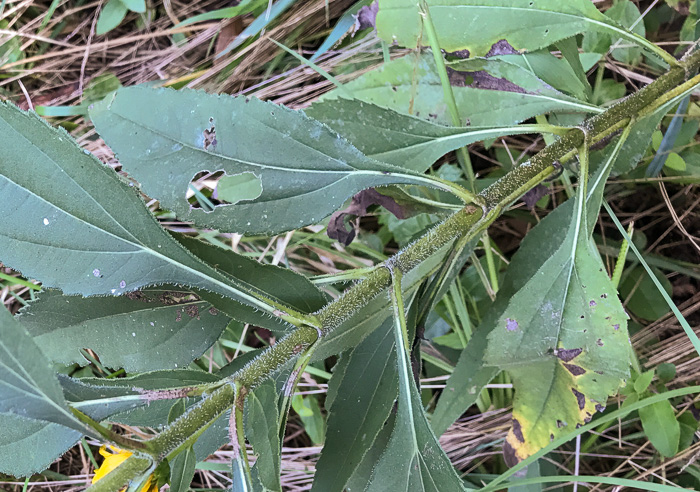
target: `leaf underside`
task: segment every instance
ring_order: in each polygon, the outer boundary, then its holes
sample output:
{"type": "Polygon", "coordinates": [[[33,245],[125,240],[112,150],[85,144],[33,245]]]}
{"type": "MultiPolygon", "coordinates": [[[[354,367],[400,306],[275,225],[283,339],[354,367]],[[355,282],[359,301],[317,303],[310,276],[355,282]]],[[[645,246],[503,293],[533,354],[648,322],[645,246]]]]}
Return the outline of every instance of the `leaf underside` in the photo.
{"type": "Polygon", "coordinates": [[[94,105],[89,113],[99,133],[116,153],[125,170],[138,181],[146,194],[159,199],[163,207],[173,210],[180,219],[225,231],[253,234],[275,234],[318,222],[339,208],[345,200],[357,192],[370,187],[415,181],[416,174],[368,158],[327,127],[297,111],[253,98],[212,95],[199,91],[131,87],[118,90],[114,96],[94,105]],[[231,176],[250,172],[260,180],[262,191],[259,197],[234,204],[220,205],[210,212],[190,207],[185,195],[191,181],[201,171],[222,171],[231,176]],[[156,104],[158,111],[150,110],[156,104]]]}

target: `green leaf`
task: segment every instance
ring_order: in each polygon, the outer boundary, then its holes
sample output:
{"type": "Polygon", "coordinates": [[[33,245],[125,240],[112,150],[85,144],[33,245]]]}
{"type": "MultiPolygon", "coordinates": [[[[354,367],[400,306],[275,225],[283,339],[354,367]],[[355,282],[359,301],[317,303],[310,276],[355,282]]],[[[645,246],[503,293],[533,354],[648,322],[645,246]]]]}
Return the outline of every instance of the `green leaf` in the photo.
{"type": "MultiPolygon", "coordinates": [[[[71,406],[80,410],[96,420],[102,420],[109,417],[113,421],[139,426],[159,427],[165,425],[173,404],[173,398],[177,398],[177,390],[186,390],[192,387],[218,381],[220,377],[198,370],[179,370],[155,371],[130,377],[110,379],[100,378],[85,378],[78,380],[63,376],[60,380],[66,399],[71,402],[71,406]],[[156,392],[166,391],[171,399],[158,399],[156,392]]],[[[190,399],[188,403],[192,404],[198,399],[190,399]]]]}
{"type": "MultiPolygon", "coordinates": [[[[260,263],[254,259],[238,254],[231,250],[223,248],[179,234],[175,238],[197,257],[212,266],[220,273],[232,279],[255,279],[255,285],[269,297],[279,302],[290,306],[304,313],[314,312],[322,308],[328,301],[328,297],[323,293],[306,277],[289,269],[260,263]]],[[[275,331],[286,331],[290,326],[277,318],[270,318],[267,314],[236,302],[205,291],[199,291],[198,294],[219,309],[242,322],[246,322],[275,331]]]]}
{"type": "MultiPolygon", "coordinates": [[[[644,22],[640,19],[641,15],[636,5],[628,0],[615,0],[614,4],[605,12],[605,16],[619,25],[623,26],[640,37],[645,37],[645,27],[644,22]]],[[[630,45],[628,40],[622,39],[613,33],[600,30],[587,33],[584,37],[583,47],[584,51],[593,51],[606,54],[612,45],[630,45]]],[[[612,56],[617,60],[626,64],[635,65],[640,61],[642,52],[641,48],[634,46],[628,47],[616,47],[612,52],[612,56]]]]}
{"type": "Polygon", "coordinates": [[[322,445],[325,437],[325,421],[322,414],[316,397],[310,396],[295,395],[292,399],[292,407],[298,415],[307,434],[314,445],[322,445]]]}
{"type": "Polygon", "coordinates": [[[0,469],[0,473],[12,475],[18,478],[31,475],[44,470],[55,460],[71,448],[81,437],[82,433],[58,424],[35,420],[10,414],[0,414],[0,469]]]}
{"type": "Polygon", "coordinates": [[[556,249],[532,277],[511,298],[490,334],[484,359],[486,363],[508,371],[512,377],[515,390],[512,427],[503,446],[506,462],[512,465],[530,456],[573,427],[589,421],[595,412],[604,409],[609,396],[615,393],[629,375],[629,359],[630,349],[625,312],[590,235],[583,189],[580,188],[565,234],[549,239],[557,243],[556,249]]]}
{"type": "Polygon", "coordinates": [[[170,466],[170,490],[173,492],[187,492],[190,488],[191,483],[195,473],[196,457],[193,449],[191,446],[178,454],[174,459],[169,462],[170,466]]]}
{"type": "MultiPolygon", "coordinates": [[[[484,316],[481,323],[465,349],[463,350],[452,374],[446,383],[446,387],[438,401],[431,423],[436,433],[440,435],[465,411],[476,401],[483,387],[491,381],[499,371],[496,367],[485,365],[483,356],[488,342],[486,337],[492,332],[506,309],[511,298],[534,278],[542,264],[555,253],[560,244],[559,238],[565,235],[569,227],[575,200],[568,200],[548,215],[525,236],[518,250],[512,259],[495,301],[484,316]]],[[[611,170],[621,161],[629,157],[621,155],[627,148],[618,141],[611,151],[596,155],[602,161],[595,175],[589,179],[589,190],[587,204],[589,226],[595,223],[601,205],[605,182],[611,170]]],[[[631,137],[637,133],[631,132],[631,137]]]]}
{"type": "Polygon", "coordinates": [[[220,179],[217,184],[215,198],[233,204],[245,200],[253,200],[259,197],[262,192],[262,186],[260,180],[252,173],[242,173],[242,174],[231,176],[225,176],[220,179]]]}
{"type": "Polygon", "coordinates": [[[279,414],[278,395],[273,381],[269,380],[255,389],[246,399],[245,430],[254,452],[258,456],[255,465],[257,469],[259,480],[265,488],[274,491],[281,491],[280,474],[279,414]]]}
{"type": "Polygon", "coordinates": [[[680,428],[680,436],[678,450],[682,451],[688,448],[693,442],[695,438],[695,434],[698,429],[698,422],[692,414],[691,412],[687,411],[677,417],[680,428]]]}
{"type": "MultiPolygon", "coordinates": [[[[669,308],[653,281],[641,266],[636,266],[626,275],[620,285],[620,295],[627,300],[627,308],[635,315],[648,320],[656,320],[668,313],[669,308]]],[[[658,269],[652,266],[652,270],[666,292],[671,295],[672,290],[672,286],[670,282],[663,273],[658,269]]]]}
{"type": "MultiPolygon", "coordinates": [[[[373,70],[343,85],[357,99],[406,114],[410,114],[448,126],[453,125],[444,102],[443,89],[431,54],[409,55],[384,64],[379,69],[373,70]]],[[[533,116],[551,111],[598,112],[597,108],[562,94],[557,94],[543,83],[541,89],[547,93],[531,92],[527,93],[480,89],[471,87],[453,86],[452,89],[460,114],[465,118],[464,125],[492,127],[513,125],[533,116]]],[[[344,95],[337,89],[326,94],[320,99],[324,102],[344,95]]]]}
{"type": "MultiPolygon", "coordinates": [[[[485,56],[495,43],[505,39],[515,50],[532,51],[546,47],[558,41],[586,31],[595,31],[609,33],[655,52],[657,51],[649,41],[625,28],[597,10],[594,4],[587,0],[571,0],[564,2],[556,0],[499,0],[427,0],[432,20],[439,35],[440,47],[448,52],[468,50],[472,56],[485,56]]],[[[418,3],[412,0],[380,0],[376,24],[379,37],[388,42],[394,42],[409,48],[416,48],[421,35],[422,25],[418,3]]]]}
{"type": "Polygon", "coordinates": [[[667,158],[664,164],[666,168],[681,172],[686,170],[686,163],[680,155],[675,152],[670,152],[667,156],[667,158]]]}
{"type": "Polygon", "coordinates": [[[408,336],[403,301],[401,295],[400,277],[395,277],[396,281],[392,295],[395,314],[393,331],[398,370],[399,392],[396,422],[386,450],[375,466],[371,480],[366,490],[368,492],[392,490],[421,491],[451,491],[466,490],[440,445],[428,422],[418,391],[415,386],[412,368],[409,356],[408,336]]]}
{"type": "Polygon", "coordinates": [[[211,95],[195,91],[132,87],[118,90],[114,96],[94,105],[90,115],[98,131],[116,153],[127,172],[140,182],[145,193],[160,200],[163,207],[173,210],[180,219],[225,231],[272,234],[319,222],[341,206],[345,200],[359,191],[370,187],[398,183],[426,183],[426,178],[368,158],[328,128],[299,112],[252,98],[211,95]],[[202,170],[225,172],[228,176],[251,172],[261,181],[262,194],[255,199],[233,205],[219,205],[211,212],[192,208],[184,196],[193,177],[202,170]]]}
{"type": "Polygon", "coordinates": [[[234,456],[232,460],[232,485],[231,492],[252,492],[254,489],[251,483],[250,476],[246,469],[246,464],[242,457],[236,457],[234,456]]]}
{"type": "MultiPolygon", "coordinates": [[[[592,94],[592,88],[588,81],[586,71],[583,66],[579,52],[577,38],[574,36],[560,41],[555,45],[559,48],[563,58],[569,67],[560,70],[568,74],[561,78],[566,81],[564,85],[566,89],[557,85],[553,85],[583,100],[589,100],[592,94]],[[570,81],[566,80],[569,72],[573,73],[580,84],[580,86],[572,80],[570,81]]],[[[543,74],[542,79],[547,81],[543,74]]],[[[557,58],[552,56],[553,60],[557,58]]]]}
{"type": "Polygon", "coordinates": [[[86,428],[71,412],[63,395],[62,389],[50,364],[37,344],[20,324],[16,322],[8,311],[3,308],[0,312],[0,415],[10,415],[59,424],[84,433],[86,428]]]}
{"type": "Polygon", "coordinates": [[[93,349],[106,367],[123,368],[128,372],[139,372],[184,367],[204,353],[219,337],[229,322],[229,318],[219,312],[209,303],[190,292],[176,287],[146,289],[115,298],[64,296],[57,291],[50,290],[42,293],[24,309],[18,319],[53,362],[85,365],[90,362],[80,354],[80,349],[93,349]]]}
{"type": "MultiPolygon", "coordinates": [[[[541,50],[536,52],[514,55],[502,55],[488,58],[491,60],[501,60],[510,64],[517,65],[526,70],[530,70],[536,76],[547,84],[582,101],[587,101],[589,96],[590,88],[577,74],[567,59],[556,57],[546,50],[541,50]]],[[[576,49],[575,56],[578,61],[578,53],[576,49]]],[[[507,79],[517,84],[517,80],[507,79]]]]}
{"type": "Polygon", "coordinates": [[[145,0],[120,0],[129,10],[134,12],[141,13],[146,13],[146,5],[145,0]]]}
{"type": "Polygon", "coordinates": [[[660,363],[656,368],[656,372],[660,382],[667,383],[674,379],[676,375],[676,366],[672,363],[660,363]]]}
{"type": "Polygon", "coordinates": [[[673,457],[678,451],[680,436],[680,424],[676,419],[674,410],[671,404],[667,399],[644,407],[638,410],[643,429],[650,442],[659,452],[663,456],[667,458],[673,457]]]}
{"type": "Polygon", "coordinates": [[[372,471],[374,467],[386,450],[394,428],[396,414],[392,412],[389,418],[367,451],[365,455],[353,474],[348,481],[346,490],[350,491],[357,490],[366,490],[372,477],[372,471]]]}
{"type": "Polygon", "coordinates": [[[448,152],[481,140],[502,136],[529,133],[536,133],[542,130],[525,125],[509,127],[471,127],[458,128],[445,126],[359,100],[332,99],[315,104],[304,112],[310,116],[324,123],[347,139],[362,152],[372,158],[418,172],[424,172],[439,158],[448,152]]]}
{"type": "Polygon", "coordinates": [[[634,391],[641,395],[649,386],[655,375],[655,371],[652,369],[641,374],[635,379],[634,384],[634,391]]]}
{"type": "Polygon", "coordinates": [[[120,0],[109,0],[103,7],[99,15],[96,27],[96,34],[101,35],[110,31],[117,27],[123,20],[128,12],[126,5],[120,0]]]}
{"type": "Polygon", "coordinates": [[[110,169],[79,148],[63,129],[53,129],[36,115],[23,112],[12,105],[2,103],[0,107],[0,146],[4,149],[0,161],[0,203],[6,212],[0,216],[0,259],[6,265],[21,271],[27,276],[40,279],[46,287],[58,287],[67,294],[95,295],[120,294],[154,284],[180,284],[211,291],[268,312],[275,310],[244,280],[232,281],[201,262],[175,241],[154,219],[137,194],[110,169]]]}
{"type": "Polygon", "coordinates": [[[343,491],[348,481],[359,465],[378,434],[382,429],[393,407],[398,389],[396,360],[394,346],[394,339],[391,329],[392,320],[388,319],[356,347],[342,357],[335,369],[329,384],[329,391],[325,406],[328,411],[326,441],[317,464],[312,491],[324,492],[343,491]]]}
{"type": "MultiPolygon", "coordinates": [[[[540,492],[544,489],[541,483],[534,483],[529,485],[517,486],[512,486],[508,488],[508,492],[540,492]]],[[[537,462],[532,463],[526,467],[526,472],[524,478],[541,478],[540,461],[535,461],[537,462]]]]}

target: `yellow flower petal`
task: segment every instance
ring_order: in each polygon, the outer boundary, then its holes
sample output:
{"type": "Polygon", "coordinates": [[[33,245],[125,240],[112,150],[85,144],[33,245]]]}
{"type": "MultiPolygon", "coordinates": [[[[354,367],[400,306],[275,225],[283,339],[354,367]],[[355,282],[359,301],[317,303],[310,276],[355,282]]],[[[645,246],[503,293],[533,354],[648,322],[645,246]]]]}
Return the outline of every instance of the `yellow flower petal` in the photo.
{"type": "MultiPolygon", "coordinates": [[[[127,459],[133,453],[117,448],[110,447],[109,452],[106,446],[103,445],[98,452],[105,458],[101,466],[95,470],[95,474],[92,480],[93,484],[111,472],[127,459]]],[[[140,492],[158,492],[157,482],[153,481],[153,476],[150,476],[142,488],[140,492]]]]}
{"type": "Polygon", "coordinates": [[[101,466],[95,470],[95,474],[92,480],[92,484],[103,478],[127,459],[132,453],[128,451],[110,447],[110,451],[116,451],[114,452],[107,452],[106,446],[102,446],[98,452],[105,458],[101,466]]]}

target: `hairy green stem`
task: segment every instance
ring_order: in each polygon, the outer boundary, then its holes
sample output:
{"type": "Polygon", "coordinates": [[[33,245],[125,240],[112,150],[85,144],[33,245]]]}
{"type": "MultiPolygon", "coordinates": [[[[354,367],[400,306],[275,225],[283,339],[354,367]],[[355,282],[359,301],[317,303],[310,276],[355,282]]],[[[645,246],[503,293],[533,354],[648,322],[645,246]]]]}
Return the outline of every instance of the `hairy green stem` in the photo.
{"type": "MultiPolygon", "coordinates": [[[[335,301],[314,314],[320,329],[305,324],[285,337],[230,377],[226,384],[206,396],[201,403],[191,409],[148,443],[150,449],[162,457],[167,456],[229,409],[236,399],[232,381],[249,390],[260,384],[275,371],[309,349],[318,339],[335,331],[369,301],[390,287],[392,278],[389,268],[405,274],[452,242],[474,239],[492,223],[510,203],[550,175],[564,156],[575,154],[584,141],[584,132],[575,128],[494,183],[478,195],[483,203],[481,208],[469,205],[451,216],[383,264],[388,268],[376,268],[362,281],[356,284],[335,301]]],[[[636,93],[626,98],[606,111],[587,120],[583,127],[589,142],[593,143],[611,132],[611,128],[621,128],[624,124],[661,100],[668,101],[668,93],[678,93],[677,88],[683,86],[685,91],[691,86],[686,83],[687,74],[694,73],[700,68],[700,52],[696,52],[684,62],[636,93]]],[[[121,466],[110,475],[118,476],[122,484],[145,469],[136,470],[121,466]]]]}

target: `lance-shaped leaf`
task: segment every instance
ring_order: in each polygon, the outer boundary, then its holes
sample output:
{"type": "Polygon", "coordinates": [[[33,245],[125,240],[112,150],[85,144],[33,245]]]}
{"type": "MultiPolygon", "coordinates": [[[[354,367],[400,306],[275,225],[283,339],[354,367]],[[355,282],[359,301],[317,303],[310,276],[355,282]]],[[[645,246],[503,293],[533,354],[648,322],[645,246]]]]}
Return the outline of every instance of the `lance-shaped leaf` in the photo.
{"type": "Polygon", "coordinates": [[[257,477],[265,488],[272,491],[281,491],[280,476],[280,462],[279,413],[279,399],[274,381],[268,380],[253,391],[246,399],[245,432],[257,457],[254,467],[257,471],[257,477]]]}
{"type": "MultiPolygon", "coordinates": [[[[175,238],[193,254],[213,267],[219,272],[233,279],[254,279],[256,287],[274,299],[304,313],[316,312],[327,303],[329,298],[322,292],[306,277],[289,269],[267,264],[262,264],[255,260],[209,243],[178,234],[175,238]]],[[[264,327],[273,331],[286,331],[291,327],[279,318],[272,318],[266,313],[221,296],[200,290],[195,293],[225,313],[241,321],[264,327]]]]}
{"type": "Polygon", "coordinates": [[[590,420],[595,412],[603,410],[609,396],[613,395],[629,375],[630,344],[626,327],[627,317],[589,233],[584,186],[580,186],[568,227],[563,237],[555,238],[557,248],[532,277],[513,295],[489,335],[484,359],[487,364],[509,371],[513,380],[515,391],[512,426],[504,445],[505,461],[512,465],[543,448],[553,439],[590,420]]]}
{"type": "Polygon", "coordinates": [[[330,383],[326,406],[329,412],[327,422],[326,441],[316,468],[312,490],[322,492],[342,491],[383,427],[393,407],[398,388],[397,381],[397,368],[391,319],[387,319],[384,323],[349,353],[345,354],[334,370],[330,383]]]}
{"type": "Polygon", "coordinates": [[[218,381],[220,377],[203,371],[189,370],[162,370],[145,373],[130,377],[113,379],[95,378],[74,379],[66,376],[60,376],[59,378],[65,397],[73,407],[99,421],[143,406],[148,404],[148,412],[153,416],[160,415],[164,420],[141,422],[133,425],[145,425],[155,427],[165,424],[165,419],[174,399],[185,397],[189,391],[195,387],[218,381]]]}
{"type": "Polygon", "coordinates": [[[503,127],[472,127],[458,128],[445,126],[359,100],[332,99],[316,104],[306,110],[307,114],[331,127],[371,158],[423,173],[439,158],[448,152],[478,141],[501,136],[541,132],[541,127],[526,125],[503,127]]]}
{"type": "Polygon", "coordinates": [[[93,295],[102,294],[120,294],[150,285],[168,283],[185,285],[211,291],[268,312],[274,310],[254,288],[241,279],[233,281],[200,261],[173,239],[154,219],[138,195],[110,169],[79,148],[65,130],[53,128],[34,114],[24,112],[9,104],[3,102],[0,106],[0,146],[3,150],[0,160],[0,206],[4,212],[0,217],[0,262],[42,281],[46,287],[57,287],[69,294],[93,295]]]}
{"type": "Polygon", "coordinates": [[[196,454],[191,446],[178,454],[170,463],[170,490],[173,492],[188,492],[195,472],[196,460],[196,454]]]}
{"type": "Polygon", "coordinates": [[[465,490],[463,484],[440,445],[427,420],[420,397],[414,382],[409,352],[407,328],[400,282],[400,276],[396,276],[392,294],[394,313],[394,338],[398,370],[399,395],[396,422],[386,449],[373,471],[373,477],[367,488],[367,492],[391,490],[436,492],[465,490]]]}
{"type": "Polygon", "coordinates": [[[163,206],[174,211],[180,219],[226,231],[273,234],[318,222],[340,207],[345,200],[362,189],[396,183],[425,183],[429,181],[419,175],[368,158],[330,129],[299,112],[252,98],[211,95],[195,91],[132,87],[117,91],[115,95],[95,105],[89,114],[98,131],[116,153],[124,167],[141,185],[145,193],[160,200],[163,206]],[[262,191],[259,197],[234,204],[220,205],[210,212],[191,207],[185,196],[191,181],[201,171],[224,171],[227,175],[252,174],[261,182],[262,191]]]}
{"type": "Polygon", "coordinates": [[[43,356],[41,349],[21,325],[15,321],[10,313],[4,307],[0,312],[0,415],[5,414],[60,424],[83,433],[87,429],[72,413],[68,407],[61,388],[48,360],[43,356]]]}
{"type": "MultiPolygon", "coordinates": [[[[344,90],[350,91],[356,99],[371,103],[403,113],[430,120],[446,125],[452,124],[444,99],[443,88],[431,54],[409,55],[384,64],[379,69],[373,70],[344,85],[344,90]]],[[[536,93],[531,90],[518,92],[485,89],[456,85],[452,88],[459,111],[465,125],[492,127],[513,125],[533,116],[552,111],[571,111],[584,113],[601,112],[598,108],[565,95],[543,83],[536,93]]],[[[342,97],[344,93],[337,89],[323,95],[322,102],[342,97]]],[[[357,118],[362,119],[362,115],[358,113],[357,118]]]]}
{"type": "Polygon", "coordinates": [[[25,418],[16,415],[6,414],[0,414],[0,468],[0,472],[18,477],[24,477],[44,470],[55,460],[71,448],[81,437],[82,433],[59,424],[25,418]]]}
{"type": "Polygon", "coordinates": [[[218,311],[210,304],[189,291],[173,287],[169,288],[151,288],[114,298],[65,296],[54,290],[45,291],[23,311],[18,319],[43,349],[49,360],[65,364],[76,363],[84,365],[89,362],[81,355],[80,350],[89,348],[95,351],[106,367],[123,368],[129,372],[139,372],[184,367],[201,355],[217,340],[229,322],[229,318],[218,311]]]}
{"type": "MultiPolygon", "coordinates": [[[[564,2],[556,0],[427,0],[430,14],[439,38],[441,48],[449,52],[468,49],[472,56],[485,56],[494,44],[503,39],[517,50],[531,51],[546,47],[558,41],[586,31],[595,31],[607,33],[644,47],[653,53],[658,51],[651,42],[627,29],[603,14],[588,0],[568,0],[564,2]]],[[[399,45],[413,48],[417,46],[422,30],[422,20],[418,2],[414,0],[379,0],[379,10],[376,20],[378,35],[387,42],[396,41],[399,45]]]]}

